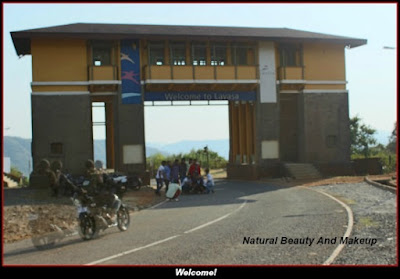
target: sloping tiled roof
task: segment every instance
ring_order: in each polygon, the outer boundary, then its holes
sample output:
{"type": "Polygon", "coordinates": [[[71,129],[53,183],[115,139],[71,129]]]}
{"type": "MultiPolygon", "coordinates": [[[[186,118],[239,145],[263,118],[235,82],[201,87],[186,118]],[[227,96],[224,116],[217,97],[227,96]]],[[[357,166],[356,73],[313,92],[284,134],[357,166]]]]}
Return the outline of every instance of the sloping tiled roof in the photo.
{"type": "Polygon", "coordinates": [[[18,55],[30,54],[30,39],[35,37],[74,38],[101,39],[117,39],[138,38],[161,39],[165,38],[174,39],[201,39],[199,38],[224,40],[228,39],[243,40],[262,40],[285,41],[320,41],[343,44],[347,46],[354,47],[366,44],[367,40],[319,33],[310,32],[285,28],[262,28],[240,27],[193,26],[155,25],[103,24],[83,23],[78,23],[74,24],[64,25],[11,32],[12,39],[18,55]]]}

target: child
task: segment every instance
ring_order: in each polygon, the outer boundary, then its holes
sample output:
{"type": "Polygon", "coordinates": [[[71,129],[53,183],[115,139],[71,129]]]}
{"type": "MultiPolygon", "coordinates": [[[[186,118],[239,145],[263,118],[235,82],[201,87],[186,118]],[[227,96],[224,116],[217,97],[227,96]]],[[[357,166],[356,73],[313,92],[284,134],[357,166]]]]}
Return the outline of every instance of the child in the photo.
{"type": "Polygon", "coordinates": [[[208,167],[205,171],[206,175],[204,181],[204,185],[206,188],[206,193],[209,194],[210,192],[214,193],[214,181],[212,176],[209,172],[209,171],[208,167]]]}

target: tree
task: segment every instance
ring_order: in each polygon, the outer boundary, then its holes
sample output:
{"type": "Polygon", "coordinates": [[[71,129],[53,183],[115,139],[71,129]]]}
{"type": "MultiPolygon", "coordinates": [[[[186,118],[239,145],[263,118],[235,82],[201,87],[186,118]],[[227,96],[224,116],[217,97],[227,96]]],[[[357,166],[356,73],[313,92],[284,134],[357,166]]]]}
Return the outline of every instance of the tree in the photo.
{"type": "Polygon", "coordinates": [[[367,159],[370,155],[370,146],[376,145],[377,141],[373,136],[376,132],[376,130],[362,123],[361,124],[361,119],[357,116],[350,119],[350,125],[351,147],[351,154],[353,155],[358,154],[362,154],[367,159]]]}
{"type": "Polygon", "coordinates": [[[157,153],[147,158],[147,169],[157,170],[161,164],[162,161],[166,160],[166,158],[163,154],[159,153],[157,153]]]}
{"type": "Polygon", "coordinates": [[[387,150],[393,153],[396,153],[397,141],[397,122],[395,122],[393,131],[392,132],[391,136],[390,136],[388,145],[386,146],[387,150]]]}

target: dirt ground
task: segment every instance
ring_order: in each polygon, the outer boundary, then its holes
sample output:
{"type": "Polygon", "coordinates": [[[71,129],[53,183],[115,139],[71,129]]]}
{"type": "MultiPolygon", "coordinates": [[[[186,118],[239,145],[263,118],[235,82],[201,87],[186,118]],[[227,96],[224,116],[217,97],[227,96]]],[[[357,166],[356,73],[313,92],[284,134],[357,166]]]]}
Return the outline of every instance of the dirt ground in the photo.
{"type": "MultiPolygon", "coordinates": [[[[35,204],[31,197],[24,198],[12,203],[13,195],[6,195],[3,207],[4,228],[3,233],[3,243],[9,243],[32,237],[34,235],[47,233],[56,231],[60,229],[63,230],[73,229],[77,226],[76,217],[76,208],[72,204],[71,200],[65,198],[56,200],[52,199],[45,203],[35,204]],[[29,221],[38,216],[40,218],[29,221]]],[[[140,210],[151,206],[165,200],[164,192],[159,196],[154,193],[155,185],[150,186],[143,186],[139,191],[128,191],[124,196],[123,200],[131,209],[134,214],[140,210]]],[[[262,180],[266,182],[271,182],[279,185],[288,187],[293,186],[315,186],[331,184],[350,183],[355,183],[364,181],[364,176],[342,176],[330,178],[306,181],[281,179],[262,180]]],[[[381,175],[369,176],[369,179],[374,181],[388,179],[397,186],[397,176],[395,172],[387,175],[381,175]]],[[[222,178],[226,177],[222,171],[214,173],[214,178],[222,178]]],[[[3,191],[9,191],[7,188],[3,191]]]]}
{"type": "MultiPolygon", "coordinates": [[[[15,193],[6,196],[5,204],[12,204],[3,206],[4,229],[3,232],[3,243],[10,243],[24,239],[30,238],[33,236],[41,235],[59,230],[74,230],[77,225],[77,217],[76,208],[68,198],[62,198],[58,199],[50,198],[45,201],[41,199],[39,205],[34,199],[32,195],[24,193],[22,199],[20,193],[17,194],[17,190],[24,191],[24,189],[12,189],[15,193]],[[12,202],[10,199],[16,199],[12,202]]],[[[158,196],[154,194],[154,187],[144,186],[138,191],[133,190],[126,193],[123,200],[129,207],[134,214],[140,210],[151,206],[165,200],[165,195],[158,196]]],[[[6,189],[3,191],[9,191],[10,189],[6,189]]]]}

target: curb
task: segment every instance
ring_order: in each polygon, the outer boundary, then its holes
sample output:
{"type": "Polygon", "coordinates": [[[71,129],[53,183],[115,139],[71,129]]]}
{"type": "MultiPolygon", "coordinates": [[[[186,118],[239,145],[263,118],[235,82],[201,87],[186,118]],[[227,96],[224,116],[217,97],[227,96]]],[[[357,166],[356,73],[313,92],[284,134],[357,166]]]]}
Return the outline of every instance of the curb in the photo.
{"type": "Polygon", "coordinates": [[[386,190],[391,192],[395,194],[396,194],[397,188],[388,186],[371,180],[366,176],[364,179],[364,181],[371,185],[375,186],[384,190],[386,190]]]}

